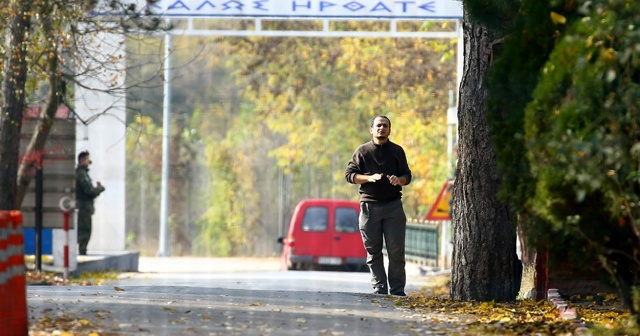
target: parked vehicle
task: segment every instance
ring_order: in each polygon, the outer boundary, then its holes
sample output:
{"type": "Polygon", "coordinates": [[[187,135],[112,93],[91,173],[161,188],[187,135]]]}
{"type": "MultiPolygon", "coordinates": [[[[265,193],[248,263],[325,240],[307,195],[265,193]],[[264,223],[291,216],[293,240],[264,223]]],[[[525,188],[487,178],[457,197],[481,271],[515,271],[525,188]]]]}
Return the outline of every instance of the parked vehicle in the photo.
{"type": "Polygon", "coordinates": [[[308,199],[300,202],[294,211],[289,227],[287,236],[278,238],[278,242],[283,244],[282,258],[283,268],[290,270],[319,269],[332,267],[336,268],[340,267],[352,271],[362,271],[367,270],[366,261],[366,253],[359,230],[358,219],[360,208],[359,203],[354,201],[327,199],[308,199]]]}

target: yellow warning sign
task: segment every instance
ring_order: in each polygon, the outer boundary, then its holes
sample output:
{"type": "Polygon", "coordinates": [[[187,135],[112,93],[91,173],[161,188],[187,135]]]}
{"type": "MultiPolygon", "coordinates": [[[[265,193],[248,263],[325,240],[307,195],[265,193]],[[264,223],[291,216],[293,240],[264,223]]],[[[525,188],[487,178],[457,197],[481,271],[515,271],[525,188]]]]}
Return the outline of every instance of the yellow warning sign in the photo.
{"type": "Polygon", "coordinates": [[[425,218],[427,220],[450,220],[450,206],[451,192],[450,188],[453,184],[453,181],[447,181],[444,185],[437,197],[436,201],[434,203],[425,218]]]}

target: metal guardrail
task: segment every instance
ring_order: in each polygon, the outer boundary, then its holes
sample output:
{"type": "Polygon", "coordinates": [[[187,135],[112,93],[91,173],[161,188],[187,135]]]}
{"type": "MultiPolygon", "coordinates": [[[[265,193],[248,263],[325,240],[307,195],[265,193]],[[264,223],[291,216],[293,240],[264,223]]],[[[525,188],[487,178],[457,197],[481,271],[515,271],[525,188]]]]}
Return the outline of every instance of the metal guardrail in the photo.
{"type": "Polygon", "coordinates": [[[410,260],[434,265],[438,264],[440,249],[439,241],[440,233],[440,226],[438,222],[424,222],[420,223],[408,222],[406,229],[406,240],[405,253],[407,260],[410,260]]]}

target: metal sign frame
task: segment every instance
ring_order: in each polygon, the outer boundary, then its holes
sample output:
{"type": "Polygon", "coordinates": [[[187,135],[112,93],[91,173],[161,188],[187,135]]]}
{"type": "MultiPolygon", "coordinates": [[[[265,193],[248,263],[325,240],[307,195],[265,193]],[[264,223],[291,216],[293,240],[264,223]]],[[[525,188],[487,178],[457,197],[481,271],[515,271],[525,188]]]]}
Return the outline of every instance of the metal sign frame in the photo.
{"type": "Polygon", "coordinates": [[[161,0],[150,3],[145,3],[141,8],[153,14],[169,17],[194,17],[198,16],[230,18],[234,17],[255,18],[264,17],[279,18],[327,18],[360,19],[462,19],[462,2],[458,0],[379,0],[375,1],[367,0],[161,0]]]}
{"type": "MultiPolygon", "coordinates": [[[[140,0],[129,0],[143,17],[158,17],[181,23],[166,33],[173,35],[192,36],[261,36],[284,37],[321,37],[424,38],[450,39],[459,37],[463,9],[461,0],[379,0],[375,1],[365,0],[159,0],[151,2],[140,0]],[[388,29],[381,31],[346,31],[334,29],[336,23],[346,21],[385,21],[389,23],[388,29]],[[293,21],[318,21],[318,29],[271,30],[263,28],[266,21],[293,21]],[[455,22],[451,29],[442,30],[402,29],[401,23],[410,21],[418,22],[431,21],[451,21],[455,22]],[[206,20],[244,21],[252,23],[237,29],[219,29],[199,28],[199,23],[206,20]]],[[[109,6],[108,2],[101,2],[93,10],[91,15],[100,17],[119,16],[109,6]]]]}
{"type": "MultiPolygon", "coordinates": [[[[387,21],[389,25],[387,30],[375,31],[356,31],[334,30],[334,23],[344,22],[344,19],[330,19],[326,18],[318,19],[308,19],[297,18],[293,19],[273,18],[256,18],[250,19],[252,23],[248,29],[240,29],[236,30],[224,29],[205,29],[197,28],[199,21],[203,18],[181,18],[180,21],[184,21],[184,26],[180,26],[176,25],[169,33],[175,36],[250,36],[273,37],[358,37],[381,38],[419,38],[442,39],[452,39],[458,37],[461,26],[460,20],[456,20],[430,19],[430,21],[454,21],[452,29],[443,31],[411,31],[399,29],[399,23],[407,20],[388,19],[382,21],[387,21]],[[315,21],[321,23],[321,28],[316,30],[273,30],[265,29],[264,23],[268,21],[286,21],[296,20],[315,21]]],[[[228,18],[224,20],[247,20],[249,19],[228,18]]],[[[177,20],[173,18],[171,20],[175,22],[177,20]]]]}

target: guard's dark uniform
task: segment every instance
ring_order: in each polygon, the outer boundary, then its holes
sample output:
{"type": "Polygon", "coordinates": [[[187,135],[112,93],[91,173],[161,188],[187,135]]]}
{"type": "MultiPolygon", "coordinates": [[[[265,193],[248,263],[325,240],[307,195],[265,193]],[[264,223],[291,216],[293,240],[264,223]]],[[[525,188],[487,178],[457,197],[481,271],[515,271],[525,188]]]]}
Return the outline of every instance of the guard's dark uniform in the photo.
{"type": "Polygon", "coordinates": [[[78,211],[78,233],[79,255],[86,255],[87,251],[87,246],[91,236],[92,228],[92,216],[94,212],[94,199],[106,189],[101,186],[94,187],[91,179],[88,173],[89,169],[87,166],[78,165],[76,169],[76,200],[78,211]]]}

